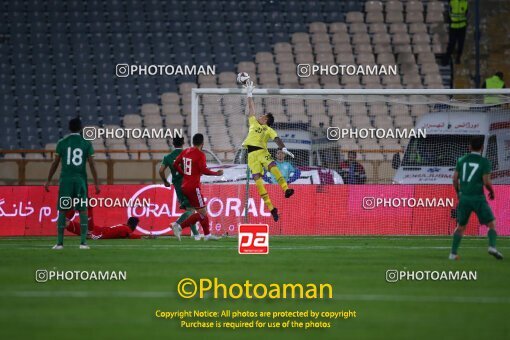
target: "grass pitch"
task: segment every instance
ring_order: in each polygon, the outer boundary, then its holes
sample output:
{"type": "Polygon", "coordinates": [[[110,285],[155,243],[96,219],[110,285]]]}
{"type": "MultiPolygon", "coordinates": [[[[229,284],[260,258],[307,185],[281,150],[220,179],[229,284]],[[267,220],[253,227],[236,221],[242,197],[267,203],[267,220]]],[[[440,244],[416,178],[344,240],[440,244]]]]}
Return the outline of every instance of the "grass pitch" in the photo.
{"type": "MultiPolygon", "coordinates": [[[[4,339],[63,339],[170,338],[197,339],[215,336],[219,339],[257,338],[276,339],[330,339],[349,338],[370,339],[375,338],[412,339],[509,339],[510,327],[507,321],[510,308],[510,273],[509,258],[499,261],[487,255],[487,238],[464,238],[460,249],[461,261],[447,261],[451,241],[450,237],[271,237],[269,255],[237,255],[237,238],[224,239],[218,242],[199,242],[186,238],[180,243],[174,239],[114,240],[89,241],[92,250],[78,250],[78,238],[66,237],[64,251],[54,251],[50,249],[56,240],[49,238],[0,238],[0,302],[0,333],[4,339]],[[303,310],[326,311],[356,310],[357,318],[329,320],[331,327],[324,329],[181,329],[179,320],[162,319],[154,316],[157,309],[164,311],[190,310],[289,311],[303,310]],[[333,287],[334,299],[314,300],[298,299],[276,300],[222,299],[204,298],[182,299],[176,292],[177,283],[184,277],[219,279],[223,284],[244,283],[247,279],[254,283],[330,283],[333,287]],[[127,281],[56,281],[37,283],[34,278],[36,269],[59,270],[127,270],[127,281]],[[402,281],[395,283],[386,283],[385,274],[388,269],[433,271],[454,270],[477,271],[477,281],[402,281]]],[[[510,256],[510,238],[498,238],[498,247],[505,255],[510,256]]]]}

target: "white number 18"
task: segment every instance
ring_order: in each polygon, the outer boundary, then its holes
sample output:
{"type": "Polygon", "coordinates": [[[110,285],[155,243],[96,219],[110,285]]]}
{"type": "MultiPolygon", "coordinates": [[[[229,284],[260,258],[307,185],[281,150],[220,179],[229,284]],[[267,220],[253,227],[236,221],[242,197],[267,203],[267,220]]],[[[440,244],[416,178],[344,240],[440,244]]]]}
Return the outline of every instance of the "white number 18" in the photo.
{"type": "Polygon", "coordinates": [[[184,169],[184,173],[187,175],[191,175],[192,173],[192,159],[183,157],[184,169]]]}
{"type": "Polygon", "coordinates": [[[76,166],[80,166],[83,162],[83,152],[80,148],[72,149],[69,146],[67,149],[67,165],[70,165],[71,163],[76,166]]]}

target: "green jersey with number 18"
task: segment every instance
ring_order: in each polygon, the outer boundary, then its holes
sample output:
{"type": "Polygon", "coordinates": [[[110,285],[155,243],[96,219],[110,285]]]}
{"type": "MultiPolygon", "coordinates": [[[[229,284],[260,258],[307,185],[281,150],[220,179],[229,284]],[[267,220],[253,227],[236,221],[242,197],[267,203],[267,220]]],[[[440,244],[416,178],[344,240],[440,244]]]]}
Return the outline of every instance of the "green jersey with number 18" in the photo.
{"type": "Polygon", "coordinates": [[[458,172],[460,184],[459,195],[460,198],[465,197],[484,197],[483,185],[483,176],[491,173],[491,165],[489,160],[481,155],[480,153],[473,152],[463,156],[457,161],[456,170],[458,172]]]}
{"type": "Polygon", "coordinates": [[[86,162],[89,156],[93,156],[94,152],[91,142],[86,140],[78,133],[72,133],[58,141],[56,148],[56,152],[61,158],[61,173],[60,178],[69,178],[78,177],[87,180],[86,166],[86,162]]]}

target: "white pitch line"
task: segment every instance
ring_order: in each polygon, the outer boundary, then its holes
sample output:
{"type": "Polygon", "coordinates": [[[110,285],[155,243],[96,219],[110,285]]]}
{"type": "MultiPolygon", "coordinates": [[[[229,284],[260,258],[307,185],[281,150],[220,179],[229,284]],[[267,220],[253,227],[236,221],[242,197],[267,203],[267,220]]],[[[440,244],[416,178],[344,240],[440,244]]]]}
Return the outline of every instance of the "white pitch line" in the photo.
{"type": "MultiPolygon", "coordinates": [[[[417,235],[405,236],[407,235],[399,236],[332,236],[328,235],[320,236],[304,236],[290,235],[286,236],[278,235],[271,235],[271,238],[281,240],[290,239],[297,240],[301,239],[305,240],[309,239],[326,241],[331,240],[381,240],[408,241],[438,241],[451,240],[452,236],[447,235],[431,236],[421,236],[417,235]]],[[[47,239],[53,240],[55,236],[43,236],[39,237],[0,237],[0,243],[3,241],[43,241],[47,239]]],[[[484,236],[466,236],[463,238],[472,241],[485,241],[488,239],[484,236]]],[[[169,239],[174,238],[171,236],[161,236],[160,239],[169,239]]],[[[510,239],[508,236],[499,236],[498,239],[510,239]]],[[[237,235],[230,235],[227,237],[237,239],[237,235]]],[[[72,236],[70,237],[78,239],[78,236],[72,236]]]]}
{"type": "Polygon", "coordinates": [[[13,297],[28,298],[33,297],[37,298],[58,297],[66,297],[89,298],[117,297],[126,298],[157,298],[174,297],[178,295],[174,292],[136,291],[131,292],[127,291],[123,292],[113,291],[108,292],[80,291],[13,291],[11,292],[0,292],[0,296],[9,297],[13,297]]]}
{"type": "Polygon", "coordinates": [[[437,302],[460,303],[490,304],[510,304],[510,297],[485,297],[463,296],[428,296],[390,295],[369,295],[362,294],[358,295],[335,295],[333,299],[341,301],[343,300],[358,301],[367,301],[410,302],[437,302]]]}
{"type": "MultiPolygon", "coordinates": [[[[332,300],[339,301],[358,301],[381,302],[402,302],[453,303],[491,304],[510,304],[510,297],[465,296],[423,296],[411,295],[357,294],[334,295],[332,300]]],[[[0,297],[33,298],[54,298],[59,297],[82,298],[108,298],[112,297],[117,298],[171,298],[178,297],[176,293],[165,291],[90,291],[1,291],[0,297]]],[[[302,301],[299,299],[291,299],[285,301],[302,301]]],[[[206,299],[212,298],[210,294],[207,294],[206,299]]]]}
{"type": "MultiPolygon", "coordinates": [[[[347,240],[354,239],[365,240],[369,239],[380,240],[406,240],[412,241],[417,239],[422,240],[434,240],[449,239],[452,237],[447,235],[431,236],[403,236],[362,236],[358,235],[348,236],[346,235],[342,236],[326,235],[322,236],[316,235],[312,236],[304,235],[271,235],[271,238],[284,239],[303,239],[326,240],[336,239],[340,240],[344,239],[347,240]]],[[[18,237],[0,237],[0,241],[3,240],[9,241],[12,240],[18,240],[39,241],[47,239],[52,239],[56,236],[51,236],[29,237],[20,236],[18,237]]],[[[466,236],[466,238],[479,239],[484,239],[484,236],[466,236]]],[[[157,238],[173,238],[169,235],[167,236],[160,236],[157,238]]],[[[228,236],[231,237],[237,237],[236,233],[228,236]]],[[[67,236],[73,238],[78,238],[78,236],[67,236]]]]}
{"type": "MultiPolygon", "coordinates": [[[[320,250],[343,249],[386,249],[409,250],[442,250],[452,248],[448,245],[442,246],[389,246],[367,245],[305,245],[301,246],[299,245],[289,246],[271,245],[271,250],[320,250]]],[[[138,248],[146,250],[176,249],[189,250],[220,250],[237,248],[237,244],[231,242],[224,245],[200,245],[170,244],[162,245],[155,244],[151,245],[145,244],[91,244],[91,248],[104,248],[127,249],[134,249],[138,248]]],[[[51,249],[51,245],[38,245],[16,244],[0,244],[0,250],[5,250],[15,248],[21,250],[27,250],[31,249],[46,250],[51,249]]],[[[462,246],[461,249],[485,249],[481,246],[462,246]]],[[[77,245],[70,245],[65,247],[63,251],[67,249],[77,249],[77,245]]],[[[498,246],[498,249],[510,249],[510,246],[498,246]]]]}

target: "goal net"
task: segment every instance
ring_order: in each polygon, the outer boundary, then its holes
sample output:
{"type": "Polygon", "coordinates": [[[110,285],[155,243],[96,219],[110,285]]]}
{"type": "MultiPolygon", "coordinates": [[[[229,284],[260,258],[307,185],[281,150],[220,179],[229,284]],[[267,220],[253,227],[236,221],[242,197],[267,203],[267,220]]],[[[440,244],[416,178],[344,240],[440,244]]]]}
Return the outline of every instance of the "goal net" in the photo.
{"type": "MultiPolygon", "coordinates": [[[[457,159],[469,151],[470,140],[477,135],[484,139],[482,154],[491,161],[493,173],[493,182],[497,184],[510,183],[510,92],[505,90],[336,90],[256,89],[254,95],[257,117],[271,111],[275,119],[274,129],[295,158],[279,154],[275,142],[268,142],[268,150],[295,194],[286,200],[283,191],[270,173],[265,173],[263,179],[273,205],[278,208],[280,219],[275,223],[258,192],[247,165],[247,152],[241,145],[248,132],[246,96],[242,89],[194,89],[192,93],[192,113],[188,120],[192,134],[199,132],[205,134],[205,146],[209,167],[224,169],[223,177],[203,176],[202,180],[213,231],[235,233],[239,223],[268,223],[272,235],[403,235],[424,234],[447,235],[455,229],[455,208],[457,201],[451,182],[457,159]]],[[[467,229],[469,234],[485,233],[473,216],[467,229]]],[[[505,196],[505,187],[501,185],[499,198],[505,196]]],[[[498,210],[496,201],[490,204],[498,210]]]]}

